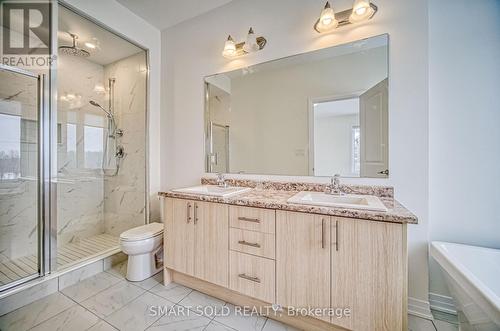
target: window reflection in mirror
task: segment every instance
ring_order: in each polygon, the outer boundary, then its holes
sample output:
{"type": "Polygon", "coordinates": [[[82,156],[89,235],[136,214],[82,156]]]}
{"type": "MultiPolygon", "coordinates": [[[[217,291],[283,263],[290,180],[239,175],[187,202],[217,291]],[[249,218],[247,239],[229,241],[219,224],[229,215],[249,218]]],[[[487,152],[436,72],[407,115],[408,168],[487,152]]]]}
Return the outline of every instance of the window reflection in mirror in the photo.
{"type": "Polygon", "coordinates": [[[206,93],[205,116],[205,155],[207,172],[303,176],[331,176],[337,172],[345,177],[387,177],[389,169],[388,162],[388,35],[383,35],[281,59],[211,76],[205,78],[206,93]]]}

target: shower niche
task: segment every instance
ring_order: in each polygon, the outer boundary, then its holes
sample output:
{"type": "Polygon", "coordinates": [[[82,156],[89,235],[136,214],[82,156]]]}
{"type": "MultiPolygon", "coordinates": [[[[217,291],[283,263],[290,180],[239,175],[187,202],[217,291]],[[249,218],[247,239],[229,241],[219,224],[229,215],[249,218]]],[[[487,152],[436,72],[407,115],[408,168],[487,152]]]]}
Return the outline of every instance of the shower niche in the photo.
{"type": "Polygon", "coordinates": [[[59,6],[58,27],[57,96],[57,145],[52,147],[57,150],[57,174],[53,174],[57,195],[57,269],[63,269],[93,257],[109,255],[119,251],[119,234],[125,230],[144,224],[147,219],[146,183],[147,69],[147,51],[63,6],[59,6]]]}

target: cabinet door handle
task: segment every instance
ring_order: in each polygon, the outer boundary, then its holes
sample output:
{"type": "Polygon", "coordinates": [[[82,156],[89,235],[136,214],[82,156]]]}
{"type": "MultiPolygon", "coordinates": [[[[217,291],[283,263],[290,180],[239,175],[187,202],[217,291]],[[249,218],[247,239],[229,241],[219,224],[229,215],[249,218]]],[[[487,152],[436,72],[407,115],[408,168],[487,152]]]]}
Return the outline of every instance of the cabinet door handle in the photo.
{"type": "Polygon", "coordinates": [[[194,205],[194,222],[195,226],[197,224],[199,219],[198,218],[198,205],[196,202],[194,205]]]}
{"type": "Polygon", "coordinates": [[[260,223],[260,220],[256,218],[239,217],[238,217],[238,220],[249,222],[258,223],[260,223]]]}
{"type": "Polygon", "coordinates": [[[191,203],[188,203],[187,206],[187,220],[186,220],[188,224],[191,220],[191,203]]]}
{"type": "Polygon", "coordinates": [[[258,277],[253,277],[249,276],[244,273],[243,274],[239,274],[238,277],[251,281],[258,283],[262,282],[261,281],[258,277]]]}
{"type": "Polygon", "coordinates": [[[240,240],[239,242],[238,240],[238,244],[254,247],[259,248],[261,247],[261,245],[257,243],[251,243],[244,240],[240,240]]]}
{"type": "Polygon", "coordinates": [[[322,219],[321,229],[322,245],[322,249],[324,249],[326,245],[325,244],[325,226],[326,224],[325,219],[322,219]]]}
{"type": "Polygon", "coordinates": [[[339,223],[337,219],[335,226],[335,241],[336,251],[340,250],[339,249],[339,223]]]}

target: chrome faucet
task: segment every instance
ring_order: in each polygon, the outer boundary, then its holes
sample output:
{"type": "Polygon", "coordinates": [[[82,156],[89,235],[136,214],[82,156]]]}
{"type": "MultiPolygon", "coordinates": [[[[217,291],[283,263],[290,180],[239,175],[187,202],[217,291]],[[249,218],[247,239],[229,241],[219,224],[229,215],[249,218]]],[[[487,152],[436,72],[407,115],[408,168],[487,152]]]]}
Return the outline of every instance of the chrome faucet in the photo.
{"type": "Polygon", "coordinates": [[[340,175],[338,174],[336,174],[332,177],[331,178],[329,186],[328,184],[325,191],[326,194],[337,195],[344,195],[344,194],[341,189],[340,184],[340,175]]]}
{"type": "Polygon", "coordinates": [[[225,175],[221,173],[217,173],[217,178],[216,180],[217,186],[226,188],[228,185],[224,176],[225,175]]]}

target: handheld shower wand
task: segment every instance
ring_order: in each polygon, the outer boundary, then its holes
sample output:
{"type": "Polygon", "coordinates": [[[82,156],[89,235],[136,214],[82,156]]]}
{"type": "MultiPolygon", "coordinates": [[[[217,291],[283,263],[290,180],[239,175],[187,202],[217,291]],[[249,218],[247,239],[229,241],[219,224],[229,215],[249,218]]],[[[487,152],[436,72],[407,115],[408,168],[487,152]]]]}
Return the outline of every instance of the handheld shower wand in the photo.
{"type": "Polygon", "coordinates": [[[103,155],[102,162],[102,169],[104,173],[105,171],[106,165],[109,158],[108,151],[109,151],[108,144],[113,144],[115,151],[114,157],[116,161],[116,166],[114,174],[111,175],[115,177],[118,173],[120,166],[120,161],[124,156],[124,151],[122,146],[117,145],[117,136],[120,137],[123,135],[123,131],[117,128],[116,125],[115,119],[111,110],[111,101],[110,104],[110,109],[108,110],[104,109],[100,104],[93,100],[90,100],[89,103],[93,106],[100,108],[107,116],[108,120],[108,127],[107,131],[108,133],[108,137],[104,145],[103,155]]]}
{"type": "Polygon", "coordinates": [[[114,118],[113,114],[109,111],[105,109],[99,104],[93,100],[90,100],[89,103],[93,106],[100,108],[101,110],[105,112],[108,117],[108,118],[113,119],[114,119],[114,118]]]}

